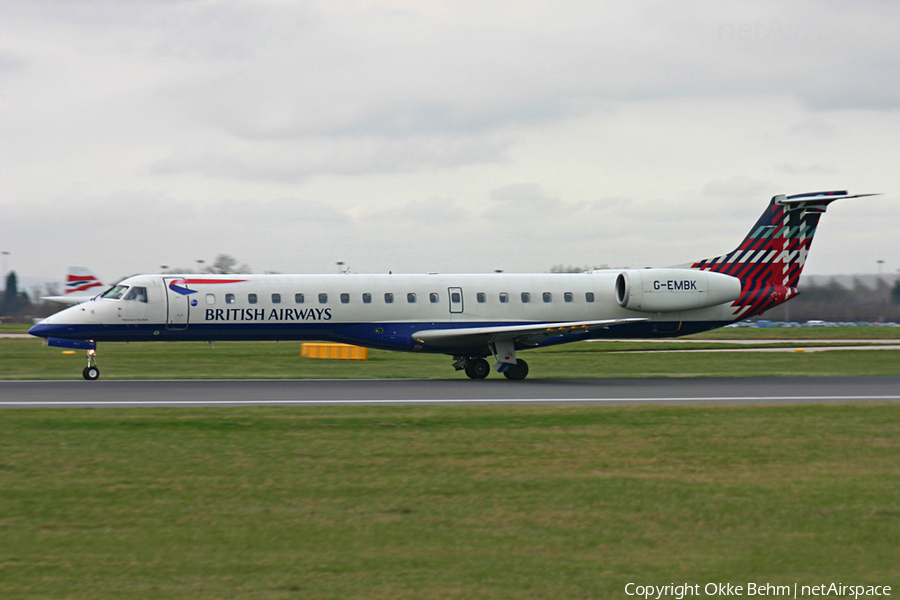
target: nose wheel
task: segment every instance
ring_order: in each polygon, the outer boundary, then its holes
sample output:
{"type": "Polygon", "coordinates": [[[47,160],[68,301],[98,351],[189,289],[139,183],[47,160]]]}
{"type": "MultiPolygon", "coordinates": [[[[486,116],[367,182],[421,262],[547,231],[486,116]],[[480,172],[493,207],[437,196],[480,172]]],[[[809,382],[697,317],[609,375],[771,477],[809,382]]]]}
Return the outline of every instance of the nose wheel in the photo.
{"type": "Polygon", "coordinates": [[[84,379],[93,381],[98,379],[100,374],[95,357],[96,353],[96,350],[92,349],[87,351],[87,366],[82,373],[84,379]]]}

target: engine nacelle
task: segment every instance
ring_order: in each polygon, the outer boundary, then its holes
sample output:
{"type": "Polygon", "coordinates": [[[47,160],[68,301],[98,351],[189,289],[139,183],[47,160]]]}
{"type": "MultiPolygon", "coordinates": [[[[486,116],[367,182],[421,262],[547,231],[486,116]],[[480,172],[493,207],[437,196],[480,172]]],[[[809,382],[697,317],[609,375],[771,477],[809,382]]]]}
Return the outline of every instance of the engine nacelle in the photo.
{"type": "Polygon", "coordinates": [[[625,309],[646,312],[673,312],[704,308],[735,301],[741,293],[741,281],[731,276],[713,272],[687,269],[652,269],[635,269],[623,271],[617,276],[615,288],[616,302],[625,309]]]}

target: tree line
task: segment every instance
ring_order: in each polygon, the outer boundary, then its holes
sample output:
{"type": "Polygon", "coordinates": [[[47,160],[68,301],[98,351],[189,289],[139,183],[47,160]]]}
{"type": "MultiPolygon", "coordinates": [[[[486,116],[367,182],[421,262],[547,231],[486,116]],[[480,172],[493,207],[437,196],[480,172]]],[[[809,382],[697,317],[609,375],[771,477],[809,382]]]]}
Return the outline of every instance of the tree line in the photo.
{"type": "Polygon", "coordinates": [[[800,293],[797,297],[763,314],[760,318],[774,320],[804,322],[810,320],[819,320],[837,322],[900,322],[900,278],[892,284],[880,277],[875,280],[874,288],[856,278],[851,287],[845,287],[833,279],[827,283],[818,285],[801,282],[799,289],[800,293]]]}

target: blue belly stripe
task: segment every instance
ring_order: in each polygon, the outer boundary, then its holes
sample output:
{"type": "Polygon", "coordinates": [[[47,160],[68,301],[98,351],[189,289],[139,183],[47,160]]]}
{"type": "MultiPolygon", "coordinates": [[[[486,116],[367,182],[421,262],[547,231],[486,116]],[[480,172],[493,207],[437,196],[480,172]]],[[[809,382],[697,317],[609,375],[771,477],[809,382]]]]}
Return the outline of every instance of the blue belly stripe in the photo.
{"type": "MultiPolygon", "coordinates": [[[[36,325],[29,331],[33,335],[57,340],[50,345],[85,349],[89,346],[61,346],[62,343],[90,344],[94,342],[185,341],[323,341],[340,342],[386,350],[485,356],[489,354],[488,348],[482,345],[465,348],[443,348],[439,346],[423,346],[412,339],[411,335],[424,329],[443,329],[522,325],[531,322],[462,322],[381,323],[250,323],[190,324],[184,329],[168,329],[162,324],[98,325],[36,325]]],[[[623,324],[604,329],[571,334],[547,339],[536,346],[516,345],[517,349],[551,346],[569,342],[593,339],[615,339],[677,337],[725,326],[729,321],[704,321],[700,322],[644,322],[623,324]]]]}

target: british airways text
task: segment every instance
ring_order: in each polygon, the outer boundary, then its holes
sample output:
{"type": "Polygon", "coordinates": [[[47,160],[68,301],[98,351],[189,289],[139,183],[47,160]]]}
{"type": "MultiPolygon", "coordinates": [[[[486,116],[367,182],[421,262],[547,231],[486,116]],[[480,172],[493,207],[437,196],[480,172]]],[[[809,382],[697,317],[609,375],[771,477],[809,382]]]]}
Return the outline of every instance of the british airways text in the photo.
{"type": "Polygon", "coordinates": [[[307,321],[312,320],[327,321],[332,319],[331,308],[320,309],[316,308],[304,309],[271,309],[266,319],[266,310],[261,308],[253,309],[235,308],[231,309],[206,309],[205,321],[274,321],[307,321]]]}

